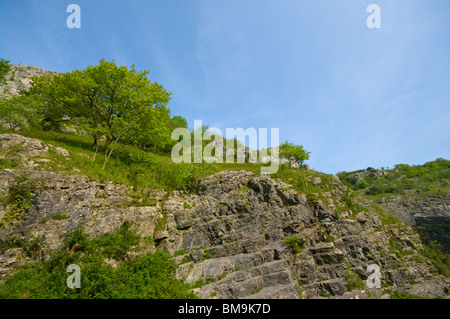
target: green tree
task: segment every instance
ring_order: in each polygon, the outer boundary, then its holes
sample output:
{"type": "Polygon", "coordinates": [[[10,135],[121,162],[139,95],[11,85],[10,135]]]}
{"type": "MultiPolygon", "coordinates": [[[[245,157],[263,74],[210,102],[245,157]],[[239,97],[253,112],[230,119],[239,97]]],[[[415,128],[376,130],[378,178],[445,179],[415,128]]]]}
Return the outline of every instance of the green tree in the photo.
{"type": "MultiPolygon", "coordinates": [[[[126,66],[117,66],[114,61],[110,62],[102,59],[97,66],[91,65],[82,70],[77,70],[66,73],[49,75],[33,79],[33,83],[30,92],[41,96],[46,104],[45,114],[48,121],[52,123],[60,123],[66,121],[72,121],[93,138],[93,148],[97,151],[100,138],[104,140],[105,161],[110,156],[112,149],[108,152],[112,143],[130,136],[129,131],[138,134],[142,139],[150,137],[149,131],[158,131],[161,127],[169,127],[170,111],[167,107],[171,93],[165,90],[162,85],[150,81],[147,77],[148,71],[137,71],[133,64],[130,69],[126,66]]],[[[154,142],[159,143],[162,139],[154,142]]]]}
{"type": "Polygon", "coordinates": [[[286,141],[279,146],[279,156],[287,159],[291,162],[290,163],[294,162],[298,163],[301,168],[305,160],[306,161],[310,159],[310,152],[306,151],[303,147],[302,145],[294,145],[294,144],[287,141],[286,141]]]}
{"type": "Polygon", "coordinates": [[[188,124],[186,119],[181,116],[174,116],[171,118],[170,125],[170,131],[172,132],[174,129],[179,128],[184,128],[188,129],[188,124]]]}
{"type": "Polygon", "coordinates": [[[0,84],[6,83],[6,76],[9,72],[11,68],[9,64],[10,61],[6,60],[2,58],[0,60],[0,84]]]}
{"type": "Polygon", "coordinates": [[[129,130],[124,138],[127,142],[144,147],[153,147],[157,149],[164,149],[170,142],[170,133],[171,135],[170,126],[170,109],[164,106],[157,105],[153,108],[146,108],[142,110],[139,116],[136,120],[136,124],[129,130]]]}
{"type": "Polygon", "coordinates": [[[20,96],[13,96],[7,99],[0,100],[0,129],[5,130],[13,130],[40,129],[43,118],[40,112],[41,102],[33,96],[20,96]]]}

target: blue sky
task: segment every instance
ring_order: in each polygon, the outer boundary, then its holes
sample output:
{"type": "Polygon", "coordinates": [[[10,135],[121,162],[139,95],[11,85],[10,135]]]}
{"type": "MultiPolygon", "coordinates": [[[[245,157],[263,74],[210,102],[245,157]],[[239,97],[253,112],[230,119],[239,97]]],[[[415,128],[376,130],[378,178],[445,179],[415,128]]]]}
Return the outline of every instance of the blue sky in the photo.
{"type": "Polygon", "coordinates": [[[396,163],[419,164],[441,157],[450,159],[450,0],[339,0],[131,0],[127,1],[99,0],[35,0],[0,0],[0,56],[16,64],[21,63],[59,72],[81,69],[104,58],[125,65],[135,64],[138,69],[150,71],[149,78],[162,84],[173,93],[170,105],[173,115],[183,115],[192,127],[195,119],[225,132],[225,128],[280,128],[280,142],[285,140],[302,145],[312,153],[309,164],[313,169],[328,173],[372,167],[393,167],[396,163]],[[81,29],[70,29],[66,27],[67,7],[72,2],[81,7],[81,29]],[[373,2],[381,7],[381,29],[368,29],[366,7],[373,2]]]}

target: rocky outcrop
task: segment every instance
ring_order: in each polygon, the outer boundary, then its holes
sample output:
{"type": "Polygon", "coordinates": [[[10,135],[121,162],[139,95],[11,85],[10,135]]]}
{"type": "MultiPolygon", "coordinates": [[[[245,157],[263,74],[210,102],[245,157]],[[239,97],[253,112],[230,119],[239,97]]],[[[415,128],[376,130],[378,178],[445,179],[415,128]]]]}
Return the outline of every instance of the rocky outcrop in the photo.
{"type": "Polygon", "coordinates": [[[15,134],[0,134],[0,158],[8,162],[15,162],[16,165],[27,169],[39,169],[41,164],[49,161],[48,156],[49,150],[65,157],[70,155],[68,151],[60,147],[49,145],[45,145],[41,140],[30,138],[15,134]]]}
{"type": "Polygon", "coordinates": [[[31,76],[40,76],[48,74],[53,72],[41,69],[35,66],[27,66],[21,63],[17,65],[10,64],[11,70],[6,76],[6,83],[0,86],[0,97],[11,95],[18,95],[21,90],[28,90],[31,86],[31,76]]]}
{"type": "MultiPolygon", "coordinates": [[[[368,209],[351,218],[347,211],[337,214],[332,203],[326,204],[319,200],[309,202],[305,195],[296,193],[285,184],[265,176],[254,176],[247,172],[221,172],[204,180],[199,194],[186,197],[171,197],[164,205],[170,221],[166,227],[167,236],[161,239],[160,246],[171,252],[182,251],[187,253],[173,259],[179,263],[178,276],[190,283],[205,284],[196,290],[202,298],[313,298],[321,296],[370,296],[383,297],[381,289],[370,291],[365,288],[364,281],[368,277],[367,265],[378,264],[382,270],[381,280],[386,287],[408,291],[412,289],[423,291],[422,296],[434,293],[423,288],[412,288],[416,285],[427,287],[436,279],[436,269],[428,262],[420,263],[414,257],[421,248],[420,239],[405,225],[394,228],[383,225],[379,217],[368,209]],[[285,239],[294,235],[303,241],[302,251],[297,253],[284,244],[285,239]],[[357,277],[361,280],[358,292],[353,291],[357,277]],[[185,209],[184,201],[191,208],[185,209]],[[394,253],[393,244],[399,256],[394,253]]],[[[446,284],[441,280],[439,294],[445,294],[446,284]]]]}
{"type": "Polygon", "coordinates": [[[441,192],[440,194],[429,194],[410,196],[411,195],[401,196],[392,196],[381,198],[375,201],[391,214],[411,226],[420,233],[426,242],[437,241],[448,252],[450,252],[450,193],[441,192]]]}
{"type": "MultiPolygon", "coordinates": [[[[16,176],[23,174],[28,178],[39,181],[40,186],[34,195],[31,207],[22,221],[16,225],[5,224],[0,230],[0,242],[23,239],[31,241],[37,238],[42,240],[42,258],[48,258],[50,252],[61,248],[68,233],[78,227],[93,238],[112,232],[128,220],[143,238],[152,238],[131,250],[130,255],[142,254],[155,249],[162,249],[174,255],[173,262],[179,265],[176,276],[191,284],[200,298],[387,298],[387,291],[401,291],[427,298],[448,297],[447,283],[430,261],[420,255],[422,245],[419,237],[406,224],[384,224],[378,214],[362,202],[360,210],[356,213],[341,209],[345,188],[336,177],[332,179],[333,190],[321,198],[297,193],[290,185],[263,175],[256,175],[247,171],[223,171],[202,179],[197,195],[177,191],[170,194],[154,191],[155,206],[131,206],[127,186],[93,181],[84,176],[72,176],[50,172],[0,169],[0,192],[4,194],[16,181],[16,176]],[[369,265],[377,265],[380,270],[381,288],[371,288],[366,285],[369,265]]],[[[28,254],[23,247],[13,245],[0,251],[0,275],[8,277],[17,266],[39,257],[28,254]]],[[[0,207],[0,221],[9,206],[0,207]]],[[[315,177],[317,187],[323,184],[321,177],[315,177]]],[[[114,259],[104,262],[115,263],[114,259]]]]}
{"type": "MultiPolygon", "coordinates": [[[[0,242],[25,240],[30,241],[38,238],[42,240],[42,250],[46,259],[50,253],[61,248],[67,235],[74,229],[80,229],[93,238],[112,232],[120,227],[124,221],[131,221],[138,230],[141,236],[145,237],[154,233],[158,218],[162,217],[160,208],[154,207],[119,207],[124,203],[131,199],[127,194],[127,188],[123,185],[90,181],[88,177],[82,176],[70,176],[50,172],[15,170],[4,169],[0,171],[0,194],[6,194],[10,186],[15,183],[16,177],[23,174],[29,179],[39,181],[39,189],[34,196],[30,210],[21,223],[17,225],[11,225],[5,224],[0,230],[0,242]]],[[[24,249],[14,247],[2,252],[0,256],[0,275],[5,277],[17,266],[31,260],[24,249]]],[[[9,206],[0,207],[0,220],[2,220],[9,206]]]]}

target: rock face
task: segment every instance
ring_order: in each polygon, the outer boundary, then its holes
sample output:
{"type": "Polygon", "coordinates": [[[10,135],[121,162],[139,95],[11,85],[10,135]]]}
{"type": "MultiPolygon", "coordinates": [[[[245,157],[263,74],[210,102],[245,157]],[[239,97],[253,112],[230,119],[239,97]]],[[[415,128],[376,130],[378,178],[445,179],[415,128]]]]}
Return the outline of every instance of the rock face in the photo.
{"type": "Polygon", "coordinates": [[[450,252],[450,193],[435,194],[410,196],[394,196],[382,198],[377,201],[379,204],[392,214],[421,233],[427,242],[434,241],[438,241],[446,251],[450,252]]]}
{"type": "Polygon", "coordinates": [[[40,163],[48,161],[47,157],[49,150],[51,150],[58,154],[66,157],[70,155],[68,151],[62,148],[51,145],[46,145],[37,139],[29,138],[14,134],[0,134],[0,158],[6,161],[15,162],[23,168],[32,169],[40,169],[40,163]]]}
{"type": "MultiPolygon", "coordinates": [[[[0,232],[2,242],[16,238],[42,238],[46,258],[49,252],[60,249],[69,231],[79,227],[92,238],[115,230],[128,219],[143,237],[151,236],[154,244],[132,252],[137,255],[158,248],[175,255],[173,261],[179,265],[176,275],[194,286],[200,298],[385,298],[385,290],[397,290],[425,297],[448,296],[447,283],[430,262],[418,255],[422,243],[407,225],[384,225],[378,215],[368,207],[356,214],[336,209],[345,188],[337,179],[333,179],[335,197],[326,199],[309,199],[303,194],[299,194],[287,184],[263,175],[255,175],[246,171],[226,171],[214,174],[202,180],[198,194],[175,193],[154,195],[157,200],[156,206],[138,207],[123,205],[131,199],[127,194],[127,187],[110,183],[99,183],[82,176],[69,176],[50,172],[0,169],[0,193],[6,193],[18,174],[40,181],[41,186],[34,196],[32,206],[22,222],[17,225],[4,225],[0,232]],[[381,288],[368,288],[365,283],[370,274],[366,267],[375,264],[380,268],[381,288]],[[55,218],[63,213],[66,218],[55,218]]],[[[33,259],[19,246],[0,251],[0,274],[6,278],[16,266],[33,259]]],[[[0,207],[0,218],[4,217],[8,207],[0,207]]]]}
{"type": "MultiPolygon", "coordinates": [[[[395,212],[407,224],[387,222],[383,214],[374,210],[368,202],[357,198],[359,209],[355,211],[345,207],[347,190],[337,177],[318,173],[306,177],[317,190],[323,189],[322,194],[305,195],[297,192],[288,184],[265,175],[256,175],[247,171],[223,171],[202,179],[196,195],[177,191],[168,194],[162,190],[153,190],[154,206],[137,206],[128,193],[128,187],[110,182],[103,183],[91,180],[85,176],[59,174],[40,170],[39,161],[44,160],[50,151],[65,157],[70,155],[67,150],[15,134],[1,134],[0,139],[0,160],[11,160],[11,156],[29,170],[0,169],[0,194],[4,197],[17,182],[19,175],[40,185],[33,190],[30,208],[17,223],[9,223],[7,217],[12,204],[0,201],[0,276],[4,279],[11,275],[16,267],[26,263],[49,257],[52,252],[62,248],[69,233],[75,229],[80,229],[92,239],[114,231],[128,220],[145,241],[128,252],[130,256],[140,255],[156,249],[162,249],[173,255],[172,261],[179,265],[176,276],[190,283],[200,298],[387,298],[388,292],[398,291],[428,298],[439,296],[448,298],[448,279],[441,276],[433,264],[420,254],[422,247],[421,240],[408,224],[418,227],[435,222],[448,222],[448,206],[436,205],[432,196],[427,197],[429,201],[422,200],[420,205],[412,199],[391,200],[380,203],[388,210],[395,212]],[[38,255],[29,252],[23,242],[30,242],[41,240],[41,249],[38,255]],[[368,266],[379,268],[379,288],[369,285],[374,275],[368,266]]],[[[430,238],[448,239],[448,231],[442,233],[430,232],[430,238]]],[[[116,265],[118,261],[107,259],[107,264],[116,265]]]]}
{"type": "Polygon", "coordinates": [[[355,172],[353,177],[356,183],[357,182],[363,181],[368,177],[378,178],[387,175],[389,175],[389,170],[381,169],[376,169],[369,167],[366,169],[355,172]]]}
{"type": "MultiPolygon", "coordinates": [[[[196,290],[201,298],[314,298],[320,296],[367,297],[368,293],[377,297],[382,297],[381,289],[367,290],[363,281],[368,278],[367,265],[376,264],[381,268],[381,280],[384,285],[407,291],[417,285],[427,287],[436,280],[434,267],[429,263],[420,263],[414,257],[414,252],[422,248],[419,239],[406,225],[395,228],[383,226],[379,217],[369,210],[361,212],[351,219],[346,212],[336,215],[333,204],[325,204],[319,200],[308,202],[306,196],[289,189],[288,185],[264,176],[253,176],[247,172],[223,172],[211,176],[203,181],[199,195],[186,197],[187,205],[182,205],[183,199],[179,197],[171,197],[164,205],[170,221],[166,228],[167,236],[161,240],[160,246],[171,252],[182,250],[188,253],[175,258],[175,262],[179,262],[178,276],[190,283],[207,283],[196,290]],[[294,253],[292,248],[285,245],[285,239],[294,235],[303,241],[302,252],[294,253]],[[403,258],[396,255],[392,246],[397,250],[406,254],[403,258]],[[360,284],[355,286],[355,278],[361,278],[360,284]],[[193,206],[187,209],[182,206],[193,206]]],[[[446,284],[441,280],[438,291],[445,294],[446,284]]],[[[413,288],[425,295],[434,293],[423,288],[413,288]]],[[[337,185],[337,193],[342,185],[337,185]]]]}
{"type": "Polygon", "coordinates": [[[31,84],[31,76],[41,76],[52,72],[44,70],[34,66],[27,66],[23,64],[14,65],[10,64],[11,69],[6,78],[6,84],[1,85],[0,90],[0,96],[14,95],[18,95],[21,90],[26,90],[30,88],[31,84]]]}
{"type": "MultiPolygon", "coordinates": [[[[30,241],[37,238],[43,239],[42,249],[47,257],[50,252],[61,248],[68,233],[77,228],[81,229],[93,238],[109,233],[120,227],[125,220],[133,222],[139,226],[139,232],[143,237],[153,233],[157,224],[157,220],[161,215],[161,211],[155,207],[116,207],[130,199],[126,194],[126,186],[92,181],[84,176],[70,176],[50,172],[13,170],[5,169],[0,171],[0,193],[4,195],[15,181],[15,177],[24,174],[28,178],[39,182],[39,189],[34,196],[31,207],[28,213],[20,224],[13,226],[6,224],[0,229],[0,242],[23,239],[30,241]]],[[[31,261],[22,248],[12,248],[1,252],[0,259],[0,275],[7,277],[10,271],[15,267],[27,261],[31,261]]],[[[9,206],[0,207],[0,221],[3,217],[9,206]]]]}

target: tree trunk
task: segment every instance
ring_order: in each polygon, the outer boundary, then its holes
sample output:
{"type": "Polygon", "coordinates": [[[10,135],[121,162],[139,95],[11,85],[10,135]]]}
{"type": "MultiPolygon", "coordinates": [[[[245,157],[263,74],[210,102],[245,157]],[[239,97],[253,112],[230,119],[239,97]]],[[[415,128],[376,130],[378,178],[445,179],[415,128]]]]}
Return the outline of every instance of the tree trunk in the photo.
{"type": "Polygon", "coordinates": [[[108,137],[105,141],[104,150],[105,154],[107,154],[110,145],[113,140],[114,139],[110,139],[108,137]]]}
{"type": "Polygon", "coordinates": [[[94,140],[93,145],[93,150],[96,150],[98,147],[98,138],[97,136],[93,136],[94,140]]]}

